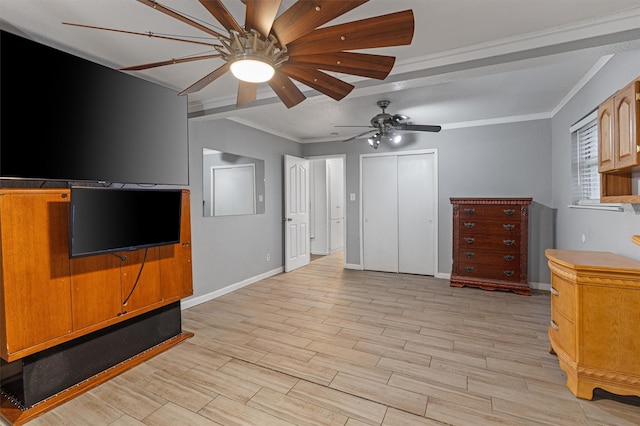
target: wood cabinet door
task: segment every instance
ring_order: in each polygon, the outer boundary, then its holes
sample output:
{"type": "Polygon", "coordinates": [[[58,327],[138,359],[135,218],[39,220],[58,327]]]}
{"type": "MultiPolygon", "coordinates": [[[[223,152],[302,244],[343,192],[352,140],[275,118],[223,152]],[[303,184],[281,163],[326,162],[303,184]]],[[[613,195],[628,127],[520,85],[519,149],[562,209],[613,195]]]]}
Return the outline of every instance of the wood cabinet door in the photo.
{"type": "Polygon", "coordinates": [[[153,247],[146,249],[142,249],[134,251],[120,253],[124,259],[121,264],[121,276],[123,313],[131,314],[130,313],[161,301],[159,247],[153,247]]]}
{"type": "Polygon", "coordinates": [[[71,259],[72,310],[74,331],[79,330],[115,318],[122,313],[121,298],[120,269],[121,259],[113,254],[103,254],[71,259]]]}
{"type": "Polygon", "coordinates": [[[168,246],[164,246],[160,247],[160,261],[161,289],[162,299],[183,298],[193,294],[192,275],[191,246],[190,205],[190,193],[183,190],[182,197],[181,227],[180,236],[180,243],[168,246]]]}
{"type": "Polygon", "coordinates": [[[615,159],[615,168],[618,169],[635,166],[640,164],[640,158],[636,130],[638,118],[638,112],[636,96],[640,82],[636,81],[619,91],[614,98],[614,137],[615,159]]]}
{"type": "Polygon", "coordinates": [[[614,126],[613,109],[614,101],[612,97],[600,105],[598,111],[598,126],[599,172],[603,172],[611,170],[615,167],[613,155],[614,151],[614,126]]]}
{"type": "Polygon", "coordinates": [[[38,345],[69,333],[72,329],[69,269],[68,200],[68,191],[33,191],[27,192],[4,193],[0,197],[0,226],[2,262],[0,287],[3,316],[0,320],[6,339],[0,350],[2,357],[6,359],[8,355],[38,345]]]}

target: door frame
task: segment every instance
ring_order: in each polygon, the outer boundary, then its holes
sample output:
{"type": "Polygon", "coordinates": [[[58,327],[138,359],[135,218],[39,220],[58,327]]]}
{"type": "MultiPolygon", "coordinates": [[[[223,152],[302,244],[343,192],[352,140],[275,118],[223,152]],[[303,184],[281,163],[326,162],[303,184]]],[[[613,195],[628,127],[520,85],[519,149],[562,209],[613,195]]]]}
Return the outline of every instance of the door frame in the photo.
{"type": "Polygon", "coordinates": [[[369,157],[394,156],[396,157],[408,155],[427,154],[434,154],[434,159],[435,191],[434,202],[435,217],[434,236],[434,263],[436,271],[434,277],[439,276],[438,269],[438,250],[439,246],[438,242],[439,234],[438,232],[439,228],[439,205],[438,162],[438,150],[434,148],[433,149],[398,151],[365,154],[361,154],[359,160],[359,223],[360,265],[361,269],[364,270],[364,243],[363,202],[363,190],[362,167],[363,159],[369,157]]]}
{"type": "Polygon", "coordinates": [[[327,155],[309,156],[303,158],[313,161],[314,160],[341,159],[343,164],[343,170],[342,168],[343,178],[343,204],[344,208],[343,231],[344,240],[343,249],[343,268],[346,268],[347,263],[347,250],[348,246],[347,241],[347,230],[348,226],[347,213],[348,208],[347,203],[347,194],[346,190],[347,182],[346,169],[347,171],[346,160],[346,154],[335,154],[331,155],[327,155]]]}

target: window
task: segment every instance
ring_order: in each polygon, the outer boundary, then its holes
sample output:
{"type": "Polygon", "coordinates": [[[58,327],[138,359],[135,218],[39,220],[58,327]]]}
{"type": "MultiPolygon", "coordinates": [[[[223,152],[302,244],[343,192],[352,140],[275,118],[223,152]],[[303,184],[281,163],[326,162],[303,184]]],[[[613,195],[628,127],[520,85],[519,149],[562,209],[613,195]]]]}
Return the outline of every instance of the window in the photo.
{"type": "Polygon", "coordinates": [[[600,200],[600,178],[598,170],[598,135],[597,112],[594,112],[572,126],[572,168],[573,186],[572,204],[598,204],[600,200]]]}
{"type": "Polygon", "coordinates": [[[570,207],[577,208],[587,208],[617,211],[622,211],[620,204],[600,204],[600,176],[598,170],[599,163],[598,156],[598,124],[597,109],[570,127],[572,146],[572,193],[570,207]]]}

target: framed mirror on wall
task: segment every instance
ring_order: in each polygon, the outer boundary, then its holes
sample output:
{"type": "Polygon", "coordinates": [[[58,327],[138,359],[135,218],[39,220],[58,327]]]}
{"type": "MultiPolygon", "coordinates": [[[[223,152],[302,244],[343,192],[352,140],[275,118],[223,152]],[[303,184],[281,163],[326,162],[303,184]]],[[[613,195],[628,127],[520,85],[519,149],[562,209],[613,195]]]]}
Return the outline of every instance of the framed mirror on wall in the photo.
{"type": "Polygon", "coordinates": [[[263,214],[265,211],[265,173],[264,160],[219,151],[203,147],[203,217],[263,214]]]}

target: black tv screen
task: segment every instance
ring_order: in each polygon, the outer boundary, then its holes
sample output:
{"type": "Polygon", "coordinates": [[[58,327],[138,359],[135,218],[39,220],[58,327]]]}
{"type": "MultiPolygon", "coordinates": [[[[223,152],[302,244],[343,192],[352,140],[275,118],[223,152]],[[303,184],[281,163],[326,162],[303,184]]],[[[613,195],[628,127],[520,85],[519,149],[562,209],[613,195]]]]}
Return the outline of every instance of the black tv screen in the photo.
{"type": "Polygon", "coordinates": [[[0,178],[152,184],[188,185],[188,117],[187,98],[168,88],[4,31],[0,32],[0,178]]]}
{"type": "Polygon", "coordinates": [[[72,187],[70,191],[70,258],[114,252],[134,250],[156,246],[179,243],[180,239],[181,205],[181,190],[161,189],[122,189],[87,187],[72,187]]]}

